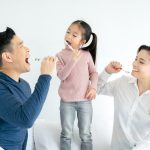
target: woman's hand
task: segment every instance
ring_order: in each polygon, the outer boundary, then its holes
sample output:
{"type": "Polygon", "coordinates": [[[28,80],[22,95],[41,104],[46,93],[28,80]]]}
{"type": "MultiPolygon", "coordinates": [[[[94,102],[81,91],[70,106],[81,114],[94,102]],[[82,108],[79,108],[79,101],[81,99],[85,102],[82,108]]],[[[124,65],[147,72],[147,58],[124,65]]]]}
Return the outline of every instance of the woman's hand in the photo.
{"type": "Polygon", "coordinates": [[[113,61],[109,63],[105,69],[106,72],[110,74],[115,73],[121,72],[119,71],[122,70],[122,65],[119,63],[121,62],[113,61]]]}

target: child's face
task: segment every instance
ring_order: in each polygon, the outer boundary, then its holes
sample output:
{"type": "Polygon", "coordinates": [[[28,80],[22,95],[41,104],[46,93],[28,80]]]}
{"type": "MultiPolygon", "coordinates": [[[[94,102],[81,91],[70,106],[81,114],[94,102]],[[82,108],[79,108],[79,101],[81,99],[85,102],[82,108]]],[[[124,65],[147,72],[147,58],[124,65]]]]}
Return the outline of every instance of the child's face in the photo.
{"type": "Polygon", "coordinates": [[[81,45],[83,45],[85,42],[86,41],[82,39],[82,33],[81,26],[80,28],[78,24],[72,24],[68,29],[65,35],[65,41],[74,49],[79,49],[81,45]]]}
{"type": "Polygon", "coordinates": [[[134,59],[133,66],[132,75],[138,79],[144,79],[149,78],[150,80],[150,52],[147,51],[143,49],[137,54],[135,61],[134,59]]]}

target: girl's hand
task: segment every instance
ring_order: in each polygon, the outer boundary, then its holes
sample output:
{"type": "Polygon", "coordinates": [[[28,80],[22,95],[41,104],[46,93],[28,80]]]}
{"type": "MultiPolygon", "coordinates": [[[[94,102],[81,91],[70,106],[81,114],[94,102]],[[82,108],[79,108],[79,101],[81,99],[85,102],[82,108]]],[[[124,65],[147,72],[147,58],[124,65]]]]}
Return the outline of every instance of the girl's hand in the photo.
{"type": "Polygon", "coordinates": [[[96,98],[96,90],[93,88],[91,88],[87,90],[85,97],[90,100],[92,100],[96,98]]]}
{"type": "Polygon", "coordinates": [[[119,63],[121,62],[113,61],[112,62],[111,61],[105,69],[106,72],[110,74],[115,73],[121,72],[119,71],[122,69],[122,65],[119,63]]]}

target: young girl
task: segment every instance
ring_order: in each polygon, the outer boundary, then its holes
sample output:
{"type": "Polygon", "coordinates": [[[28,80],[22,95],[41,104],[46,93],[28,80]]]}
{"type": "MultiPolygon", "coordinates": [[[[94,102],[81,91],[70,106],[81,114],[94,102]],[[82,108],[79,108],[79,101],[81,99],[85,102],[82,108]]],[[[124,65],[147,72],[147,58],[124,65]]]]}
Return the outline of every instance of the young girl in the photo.
{"type": "Polygon", "coordinates": [[[133,69],[131,75],[134,77],[127,76],[123,76],[113,81],[107,82],[107,80],[111,75],[113,73],[118,73],[122,69],[122,65],[118,62],[113,61],[106,67],[104,71],[100,74],[98,82],[98,88],[97,92],[103,94],[107,95],[114,96],[114,123],[112,141],[111,146],[111,150],[150,150],[150,46],[143,45],[137,50],[137,55],[133,63],[133,69]]]}
{"type": "Polygon", "coordinates": [[[60,150],[71,150],[71,139],[76,112],[77,112],[78,124],[81,141],[81,150],[92,150],[91,126],[92,118],[92,105],[91,100],[96,98],[96,90],[98,77],[98,73],[96,71],[94,64],[96,60],[96,53],[97,39],[96,34],[93,33],[90,26],[85,22],[81,20],[77,20],[70,25],[66,33],[64,38],[66,45],[65,49],[61,51],[61,52],[57,54],[58,59],[57,66],[57,74],[61,81],[59,89],[59,94],[61,98],[60,107],[60,113],[62,132],[61,130],[60,145],[60,150]]]}

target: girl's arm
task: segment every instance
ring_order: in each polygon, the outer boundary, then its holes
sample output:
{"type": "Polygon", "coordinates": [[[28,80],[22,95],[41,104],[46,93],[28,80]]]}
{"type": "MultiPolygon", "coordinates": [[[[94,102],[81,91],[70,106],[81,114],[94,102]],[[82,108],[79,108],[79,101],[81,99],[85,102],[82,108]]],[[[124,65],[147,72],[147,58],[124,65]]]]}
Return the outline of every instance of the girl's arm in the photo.
{"type": "Polygon", "coordinates": [[[69,61],[65,64],[63,60],[60,55],[57,55],[58,60],[57,63],[56,67],[57,69],[57,75],[61,81],[65,80],[70,74],[72,70],[76,64],[77,61],[73,59],[67,58],[71,60],[69,61]]]}
{"type": "Polygon", "coordinates": [[[90,53],[89,54],[89,66],[88,64],[89,72],[89,76],[90,84],[86,92],[85,97],[89,100],[95,99],[96,97],[97,82],[98,80],[98,74],[96,70],[96,68],[92,59],[92,57],[90,53]]]}

